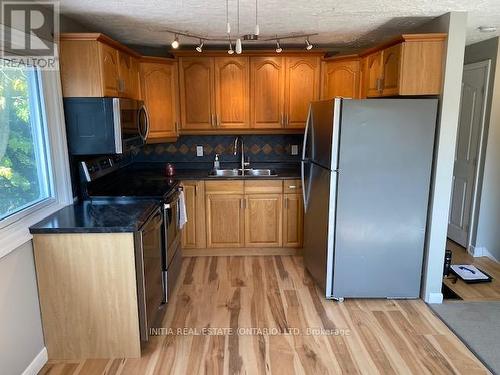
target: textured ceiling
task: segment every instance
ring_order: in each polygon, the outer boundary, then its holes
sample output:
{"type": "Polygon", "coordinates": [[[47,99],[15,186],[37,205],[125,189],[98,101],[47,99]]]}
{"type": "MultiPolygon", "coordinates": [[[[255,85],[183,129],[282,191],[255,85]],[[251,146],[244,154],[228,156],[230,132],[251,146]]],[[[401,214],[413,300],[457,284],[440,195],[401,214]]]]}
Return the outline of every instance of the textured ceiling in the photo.
{"type": "MultiPolygon", "coordinates": [[[[261,37],[271,37],[277,34],[304,33],[319,33],[310,40],[316,44],[347,49],[364,47],[388,38],[405,31],[410,31],[430,19],[450,11],[469,11],[467,41],[470,43],[495,36],[500,33],[500,0],[286,0],[259,0],[259,21],[261,37]],[[480,33],[476,28],[481,25],[495,26],[499,29],[498,33],[480,33]]],[[[171,35],[161,30],[167,28],[215,37],[223,37],[225,30],[225,0],[151,0],[147,1],[127,0],[60,0],[61,12],[79,21],[93,30],[103,32],[127,44],[158,46],[168,45],[172,39],[171,35]]],[[[240,34],[252,33],[255,21],[255,0],[240,0],[240,34]]],[[[232,30],[236,31],[236,8],[237,0],[229,0],[229,13],[232,30]]],[[[180,37],[180,43],[192,44],[197,41],[180,37]]]]}

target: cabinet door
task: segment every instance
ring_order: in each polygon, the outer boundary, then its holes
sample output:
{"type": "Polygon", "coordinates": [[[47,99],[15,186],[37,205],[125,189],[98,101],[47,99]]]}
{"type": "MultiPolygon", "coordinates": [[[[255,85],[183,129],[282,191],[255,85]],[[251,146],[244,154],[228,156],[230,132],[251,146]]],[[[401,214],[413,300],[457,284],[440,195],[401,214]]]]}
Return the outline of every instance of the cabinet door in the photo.
{"type": "Polygon", "coordinates": [[[310,102],[319,99],[319,92],[320,64],[319,57],[286,57],[286,80],[285,103],[285,116],[284,125],[288,128],[304,128],[307,118],[310,102]]]}
{"type": "Polygon", "coordinates": [[[251,115],[252,127],[257,128],[280,128],[283,126],[284,112],[284,90],[285,76],[284,59],[280,57],[251,57],[251,115]]]}
{"type": "Polygon", "coordinates": [[[245,128],[249,127],[250,108],[249,103],[249,57],[227,57],[225,58],[215,58],[215,92],[216,114],[216,128],[245,128]]]}
{"type": "Polygon", "coordinates": [[[395,45],[395,46],[388,48],[383,51],[383,89],[382,93],[384,96],[397,95],[399,94],[399,90],[401,58],[402,45],[400,44],[395,45]]]}
{"type": "Polygon", "coordinates": [[[322,99],[331,99],[336,97],[351,98],[359,98],[360,72],[360,64],[359,60],[354,60],[350,61],[341,61],[337,62],[333,61],[324,62],[322,68],[322,99]]]}
{"type": "Polygon", "coordinates": [[[365,76],[364,78],[366,87],[365,88],[367,97],[373,97],[380,96],[382,87],[381,88],[382,68],[382,52],[380,51],[366,57],[365,66],[365,76]]]}
{"type": "Polygon", "coordinates": [[[184,181],[182,183],[184,191],[186,206],[187,222],[183,228],[182,233],[182,248],[206,248],[205,225],[205,212],[204,181],[184,181]]]}
{"type": "Polygon", "coordinates": [[[207,247],[211,248],[230,247],[242,247],[244,244],[244,195],[220,194],[206,194],[206,221],[207,247]]]}
{"type": "Polygon", "coordinates": [[[246,196],[245,223],[245,247],[282,247],[282,194],[253,194],[246,196]]]}
{"type": "Polygon", "coordinates": [[[143,99],[149,114],[150,124],[148,143],[160,142],[166,138],[177,137],[177,132],[176,125],[178,120],[177,101],[177,63],[155,63],[143,62],[140,67],[141,73],[141,90],[143,99]]]}
{"type": "Polygon", "coordinates": [[[101,75],[101,79],[103,91],[104,96],[110,97],[115,97],[120,95],[119,84],[119,72],[118,51],[111,47],[103,43],[99,43],[99,54],[101,75]]]}
{"type": "Polygon", "coordinates": [[[214,84],[213,80],[214,74],[214,62],[213,58],[181,58],[179,71],[180,79],[181,129],[192,130],[203,130],[212,129],[215,124],[214,97],[214,84]]]}
{"type": "Polygon", "coordinates": [[[302,247],[303,231],[303,202],[301,194],[285,194],[284,197],[283,224],[283,247],[302,247]]]}
{"type": "Polygon", "coordinates": [[[125,85],[127,96],[133,99],[138,99],[141,97],[140,92],[140,67],[139,60],[132,56],[131,61],[129,78],[129,82],[125,85]]]}

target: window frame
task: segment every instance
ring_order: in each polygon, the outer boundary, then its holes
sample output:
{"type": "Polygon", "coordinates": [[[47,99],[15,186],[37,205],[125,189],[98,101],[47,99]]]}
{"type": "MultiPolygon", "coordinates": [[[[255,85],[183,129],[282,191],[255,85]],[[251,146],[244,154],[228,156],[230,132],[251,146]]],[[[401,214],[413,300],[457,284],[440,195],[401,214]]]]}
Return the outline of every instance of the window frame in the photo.
{"type": "Polygon", "coordinates": [[[47,142],[45,158],[48,166],[49,180],[52,192],[51,196],[5,218],[0,225],[0,258],[1,258],[33,238],[29,231],[29,227],[56,211],[74,202],[72,193],[68,151],[67,152],[66,132],[63,107],[60,70],[37,70],[39,81],[40,110],[46,125],[45,136],[47,142]]]}

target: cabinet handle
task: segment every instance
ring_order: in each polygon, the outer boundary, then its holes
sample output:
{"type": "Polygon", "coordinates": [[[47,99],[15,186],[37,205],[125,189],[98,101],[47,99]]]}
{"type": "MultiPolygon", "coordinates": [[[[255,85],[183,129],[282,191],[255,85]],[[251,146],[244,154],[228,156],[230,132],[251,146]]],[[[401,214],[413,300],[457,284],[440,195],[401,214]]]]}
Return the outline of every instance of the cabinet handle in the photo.
{"type": "Polygon", "coordinates": [[[221,125],[221,120],[219,115],[216,115],[217,128],[218,127],[222,126],[221,125]]]}
{"type": "Polygon", "coordinates": [[[285,119],[285,126],[287,127],[289,124],[289,114],[286,114],[285,117],[286,121],[285,119]]]}
{"type": "Polygon", "coordinates": [[[285,203],[284,201],[285,209],[288,209],[288,197],[285,197],[285,203]]]}
{"type": "Polygon", "coordinates": [[[280,116],[280,125],[283,126],[284,126],[283,113],[281,113],[280,116]]]}
{"type": "Polygon", "coordinates": [[[214,120],[214,114],[211,114],[211,123],[212,127],[215,127],[214,120]]]}
{"type": "Polygon", "coordinates": [[[241,209],[245,209],[245,200],[246,199],[242,198],[240,200],[240,207],[241,209]]]}
{"type": "Polygon", "coordinates": [[[288,188],[291,189],[296,189],[296,186],[294,185],[289,185],[288,188]]]}
{"type": "Polygon", "coordinates": [[[198,192],[198,186],[196,183],[195,188],[195,196],[197,196],[198,192]]]}

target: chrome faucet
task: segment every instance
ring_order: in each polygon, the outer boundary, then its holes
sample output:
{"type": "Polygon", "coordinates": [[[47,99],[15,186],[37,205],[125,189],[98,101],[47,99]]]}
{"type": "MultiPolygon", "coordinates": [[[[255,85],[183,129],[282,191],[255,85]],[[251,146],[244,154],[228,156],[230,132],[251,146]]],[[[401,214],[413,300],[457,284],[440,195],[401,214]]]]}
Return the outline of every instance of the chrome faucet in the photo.
{"type": "Polygon", "coordinates": [[[233,149],[233,155],[236,156],[238,151],[238,144],[240,145],[241,151],[241,171],[242,175],[244,175],[245,167],[250,165],[249,164],[248,162],[245,162],[244,153],[244,144],[243,139],[240,135],[235,138],[233,149]]]}

